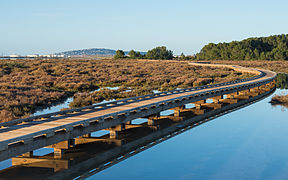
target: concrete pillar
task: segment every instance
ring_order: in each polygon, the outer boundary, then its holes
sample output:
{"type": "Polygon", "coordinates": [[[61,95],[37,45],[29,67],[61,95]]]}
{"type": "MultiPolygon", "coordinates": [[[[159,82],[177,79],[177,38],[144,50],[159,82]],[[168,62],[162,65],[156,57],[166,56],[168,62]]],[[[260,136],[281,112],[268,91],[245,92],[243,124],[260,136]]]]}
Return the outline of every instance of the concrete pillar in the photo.
{"type": "Polygon", "coordinates": [[[239,95],[234,98],[241,100],[246,100],[250,98],[249,95],[239,95]]]}
{"type": "Polygon", "coordinates": [[[65,153],[65,149],[62,149],[54,148],[54,158],[63,158],[63,157],[65,153]]]}
{"type": "Polygon", "coordinates": [[[238,92],[238,95],[245,95],[249,94],[250,90],[251,89],[246,89],[248,90],[243,90],[238,92]]]}
{"type": "Polygon", "coordinates": [[[47,146],[47,148],[51,148],[62,149],[69,149],[70,147],[74,147],[75,143],[75,139],[68,139],[70,140],[60,142],[49,146],[47,146]]]}
{"type": "Polygon", "coordinates": [[[255,87],[251,89],[250,88],[250,92],[258,92],[259,91],[259,87],[255,87]]]}
{"type": "Polygon", "coordinates": [[[70,140],[60,142],[46,147],[49,148],[54,148],[54,157],[57,158],[62,158],[65,152],[65,150],[66,150],[70,148],[75,146],[75,139],[68,139],[70,140]]]}
{"type": "Polygon", "coordinates": [[[192,103],[195,105],[196,109],[200,109],[203,107],[201,105],[206,103],[206,100],[202,100],[198,101],[192,103]]]}
{"type": "Polygon", "coordinates": [[[148,126],[154,126],[155,124],[155,120],[159,119],[160,115],[160,113],[156,113],[156,114],[151,115],[146,118],[148,118],[147,122],[148,126]]]}
{"type": "Polygon", "coordinates": [[[201,115],[205,114],[206,110],[204,109],[190,109],[190,111],[191,111],[196,115],[201,115]]]}
{"type": "Polygon", "coordinates": [[[216,96],[211,98],[209,98],[213,100],[213,102],[218,103],[219,103],[219,100],[223,99],[223,95],[219,95],[221,96],[216,96]]]}
{"type": "Polygon", "coordinates": [[[125,123],[120,123],[122,124],[106,129],[110,131],[110,138],[114,139],[118,137],[118,132],[121,131],[125,130],[125,123]]]}
{"type": "Polygon", "coordinates": [[[22,157],[33,157],[33,151],[32,151],[25,153],[20,156],[22,157]]]}
{"type": "Polygon", "coordinates": [[[80,137],[86,138],[90,138],[91,137],[91,133],[87,134],[86,134],[80,137]]]}
{"type": "Polygon", "coordinates": [[[257,92],[251,92],[250,91],[249,96],[253,96],[254,97],[259,95],[259,93],[257,92]]]}
{"type": "Polygon", "coordinates": [[[216,109],[220,109],[222,106],[222,104],[216,103],[207,103],[203,105],[204,107],[213,108],[215,110],[216,109]]]}
{"type": "Polygon", "coordinates": [[[110,130],[110,138],[112,139],[116,139],[118,136],[118,131],[112,130],[110,130]]]}
{"type": "Polygon", "coordinates": [[[238,95],[238,92],[233,92],[235,93],[231,93],[226,95],[228,99],[229,98],[233,99],[233,98],[238,95]]]}
{"type": "Polygon", "coordinates": [[[228,98],[226,99],[222,99],[221,101],[222,103],[233,104],[237,103],[239,101],[236,99],[228,98]]]}
{"type": "Polygon", "coordinates": [[[183,112],[184,108],[185,110],[185,105],[181,105],[183,106],[176,107],[171,109],[174,110],[174,116],[179,117],[180,117],[180,113],[183,112]]]}

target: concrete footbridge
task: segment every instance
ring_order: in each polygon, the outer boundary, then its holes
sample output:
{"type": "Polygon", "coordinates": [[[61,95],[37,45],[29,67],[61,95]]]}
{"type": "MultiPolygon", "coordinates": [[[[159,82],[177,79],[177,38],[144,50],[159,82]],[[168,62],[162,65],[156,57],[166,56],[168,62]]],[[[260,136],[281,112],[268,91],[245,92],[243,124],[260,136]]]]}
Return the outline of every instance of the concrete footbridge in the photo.
{"type": "MultiPolygon", "coordinates": [[[[0,123],[0,162],[13,157],[12,162],[13,165],[21,165],[46,167],[52,163],[55,171],[68,168],[69,164],[59,161],[68,157],[72,150],[83,144],[92,143],[111,143],[120,149],[116,150],[112,150],[93,157],[102,162],[106,162],[107,158],[110,160],[118,156],[123,152],[128,153],[132,147],[131,143],[133,138],[138,138],[137,143],[133,142],[133,148],[142,146],[148,142],[154,141],[164,136],[168,136],[192,124],[202,123],[207,121],[211,118],[231,111],[246,104],[252,103],[270,94],[275,90],[275,79],[277,74],[272,71],[248,68],[231,65],[220,65],[201,63],[189,63],[195,66],[202,66],[225,67],[236,71],[255,74],[253,77],[234,81],[192,88],[176,90],[136,97],[95,105],[63,111],[0,123]],[[54,148],[54,152],[47,158],[40,158],[33,155],[33,151],[45,147],[54,148]],[[100,130],[109,130],[110,134],[102,137],[91,137],[91,133],[100,130]],[[133,124],[133,120],[144,117],[147,121],[141,124],[133,124]],[[145,128],[145,132],[149,131],[150,135],[139,134],[138,128],[145,128]],[[166,110],[173,110],[173,114],[164,116],[160,113],[166,110]],[[49,161],[48,165],[40,162],[49,161]],[[194,107],[187,108],[190,103],[194,107]]],[[[94,151],[105,148],[95,145],[93,147],[94,151]]]]}

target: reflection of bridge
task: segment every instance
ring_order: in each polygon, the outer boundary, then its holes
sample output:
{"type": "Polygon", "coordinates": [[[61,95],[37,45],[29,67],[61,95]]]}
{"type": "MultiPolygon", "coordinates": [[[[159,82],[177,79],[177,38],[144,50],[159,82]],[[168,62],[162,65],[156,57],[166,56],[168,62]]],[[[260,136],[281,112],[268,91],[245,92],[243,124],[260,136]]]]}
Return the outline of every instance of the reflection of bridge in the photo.
{"type": "MultiPolygon", "coordinates": [[[[86,168],[83,166],[73,166],[74,163],[95,165],[95,162],[105,162],[117,157],[122,153],[129,153],[134,148],[154,145],[146,143],[155,142],[160,138],[170,136],[175,132],[182,132],[184,127],[191,128],[191,124],[207,122],[207,118],[227,112],[263,97],[272,92],[275,88],[275,80],[276,73],[270,71],[249,69],[236,66],[226,66],[242,72],[248,72],[258,74],[255,77],[231,82],[181,90],[166,92],[121,100],[108,103],[43,115],[1,123],[0,136],[0,161],[20,155],[21,157],[13,158],[13,164],[18,165],[25,164],[26,166],[51,167],[56,171],[70,167],[75,169],[69,173],[77,172],[77,168],[86,168]],[[47,146],[54,148],[54,153],[40,158],[33,155],[33,150],[47,146]],[[89,136],[91,132],[106,129],[110,131],[110,135],[97,138],[89,136]],[[136,118],[147,118],[147,122],[140,125],[136,125],[132,123],[136,118]],[[160,112],[173,108],[174,112],[171,116],[161,116],[160,112]],[[85,159],[79,160],[86,152],[86,157],[92,157],[93,161],[85,159]],[[189,109],[184,105],[191,103],[195,106],[189,109]],[[84,148],[93,144],[92,152],[84,148]],[[213,102],[208,103],[207,99],[212,99],[213,102]]],[[[67,170],[58,172],[65,174],[67,170]]],[[[136,153],[142,149],[139,149],[134,152],[136,153]]],[[[115,162],[122,160],[116,159],[115,162]]]]}

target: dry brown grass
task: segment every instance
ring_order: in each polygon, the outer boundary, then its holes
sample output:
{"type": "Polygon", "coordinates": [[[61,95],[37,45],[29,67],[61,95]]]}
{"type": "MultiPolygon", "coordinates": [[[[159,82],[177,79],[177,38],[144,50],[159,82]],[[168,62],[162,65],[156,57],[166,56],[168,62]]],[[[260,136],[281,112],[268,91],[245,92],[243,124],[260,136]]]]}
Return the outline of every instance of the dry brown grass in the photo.
{"type": "Polygon", "coordinates": [[[213,60],[212,63],[229,64],[233,64],[242,66],[247,67],[251,67],[255,68],[266,69],[271,70],[275,72],[281,72],[288,73],[288,61],[277,61],[259,60],[245,60],[241,61],[235,60],[213,60]]]}
{"type": "Polygon", "coordinates": [[[239,74],[229,69],[224,69],[204,67],[193,67],[186,62],[164,61],[147,61],[125,60],[83,60],[73,59],[71,60],[2,60],[0,63],[0,121],[5,121],[29,115],[37,108],[41,106],[47,106],[64,99],[68,96],[77,92],[87,92],[103,87],[112,86],[110,87],[121,86],[123,88],[131,87],[133,91],[125,93],[112,91],[98,92],[92,95],[85,93],[77,99],[80,104],[74,103],[77,106],[88,105],[83,99],[93,98],[93,100],[87,100],[88,104],[92,103],[97,100],[113,98],[121,98],[146,94],[156,89],[163,91],[178,88],[184,88],[239,79],[250,76],[246,74],[239,74]]]}
{"type": "Polygon", "coordinates": [[[288,108],[288,95],[276,95],[274,96],[273,96],[271,101],[269,102],[273,105],[280,105],[285,107],[288,108]]]}

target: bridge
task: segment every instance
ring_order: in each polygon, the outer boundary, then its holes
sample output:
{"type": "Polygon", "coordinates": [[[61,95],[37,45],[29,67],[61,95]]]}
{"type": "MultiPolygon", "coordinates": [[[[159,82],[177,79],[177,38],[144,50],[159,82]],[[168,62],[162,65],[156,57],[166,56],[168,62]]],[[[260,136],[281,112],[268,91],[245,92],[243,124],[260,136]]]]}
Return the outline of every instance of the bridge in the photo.
{"type": "MultiPolygon", "coordinates": [[[[125,132],[140,127],[144,127],[154,133],[149,139],[155,141],[165,135],[170,137],[172,132],[182,131],[183,127],[188,127],[192,123],[197,124],[205,122],[211,118],[231,111],[236,108],[253,102],[266,96],[275,90],[275,83],[276,73],[266,70],[261,70],[229,65],[218,65],[191,63],[191,65],[204,66],[225,67],[241,72],[252,73],[256,75],[254,77],[229,82],[192,88],[170,91],[137,97],[129,98],[111,102],[63,111],[0,123],[0,159],[1,161],[14,157],[12,161],[14,165],[29,164],[39,162],[33,155],[33,151],[45,147],[54,148],[53,158],[59,160],[66,156],[69,151],[79,145],[94,142],[106,142],[115,144],[128,152],[131,150],[131,144],[123,142],[125,132]],[[109,136],[97,138],[91,137],[91,133],[105,129],[110,131],[109,136]],[[133,124],[133,120],[138,118],[146,118],[147,122],[141,125],[133,124]],[[176,124],[165,129],[161,122],[168,119],[176,124]],[[174,114],[164,116],[160,113],[168,109],[173,110],[174,114]],[[188,109],[188,104],[192,104],[194,106],[188,109]]],[[[118,149],[97,157],[98,158],[110,156],[113,157],[120,153],[118,149]]],[[[147,137],[138,145],[139,146],[147,141],[147,137]]]]}

